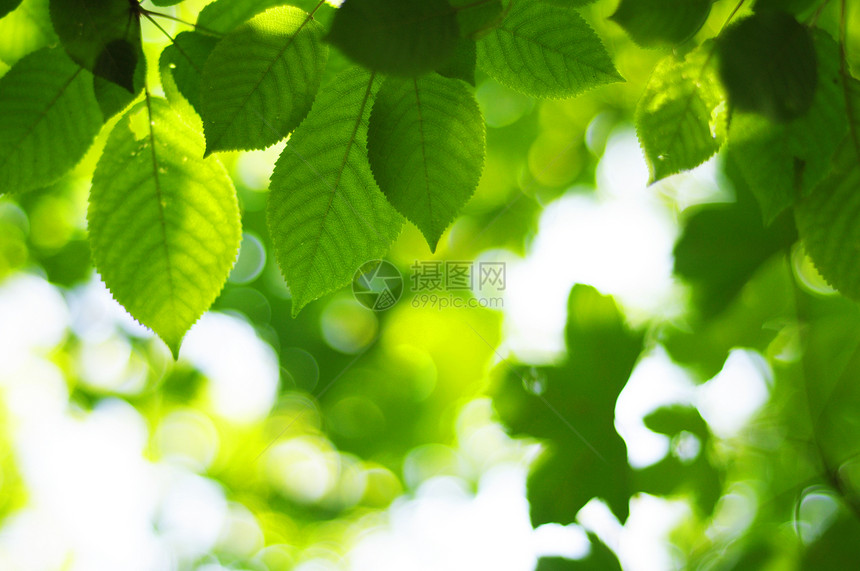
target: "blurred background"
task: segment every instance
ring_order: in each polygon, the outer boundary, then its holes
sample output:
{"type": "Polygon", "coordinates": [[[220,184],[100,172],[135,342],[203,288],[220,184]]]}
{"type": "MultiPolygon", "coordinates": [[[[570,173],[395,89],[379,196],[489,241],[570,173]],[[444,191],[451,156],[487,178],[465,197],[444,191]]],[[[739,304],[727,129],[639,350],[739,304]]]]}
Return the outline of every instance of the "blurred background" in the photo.
{"type": "MultiPolygon", "coordinates": [[[[291,320],[290,295],[271,252],[265,222],[268,177],[285,142],[264,151],[220,154],[238,189],[244,232],[239,260],[217,302],[186,336],[178,361],[112,299],[90,264],[86,238],[86,205],[90,177],[112,122],[76,170],[47,189],[0,198],[0,570],[295,570],[306,571],[613,569],[652,570],[691,568],[802,568],[813,546],[847,512],[811,454],[791,448],[798,405],[775,388],[799,366],[797,296],[808,298],[816,317],[858,313],[826,288],[786,227],[763,229],[755,204],[718,157],[693,171],[648,186],[648,171],[632,126],[633,110],[654,66],[667,52],[637,48],[609,18],[618,2],[602,0],[584,9],[626,80],[570,100],[535,102],[479,74],[476,95],[487,121],[488,152],[481,184],[432,255],[418,230],[408,223],[386,258],[404,277],[403,293],[393,308],[374,312],[357,301],[350,287],[312,303],[291,320]],[[568,311],[582,296],[616,310],[592,289],[571,295],[574,284],[587,284],[616,301],[624,331],[636,338],[630,374],[613,394],[590,396],[606,364],[620,359],[610,336],[599,357],[568,373],[568,311]],[[548,447],[563,449],[591,441],[608,468],[606,479],[629,482],[629,517],[624,522],[612,498],[593,499],[571,513],[535,518],[538,487],[564,504],[564,488],[592,490],[589,466],[556,466],[540,482],[531,477],[548,447]],[[474,288],[430,295],[413,284],[418,269],[446,260],[496,264],[505,274],[491,294],[474,288]],[[587,434],[601,422],[624,438],[619,465],[587,434]],[[541,432],[517,424],[518,413],[530,406],[541,432]],[[551,383],[569,378],[573,397],[563,400],[551,383]],[[739,269],[736,261],[752,250],[762,254],[739,269]],[[565,407],[582,393],[584,407],[565,407]]],[[[0,22],[0,75],[25,54],[53,40],[42,26],[47,0],[28,0],[0,22]]],[[[146,20],[143,24],[151,87],[160,84],[155,57],[169,41],[146,20]]],[[[698,38],[714,36],[737,2],[718,0],[698,38]]],[[[150,9],[193,22],[205,1],[187,0],[176,7],[150,9]]],[[[818,24],[835,30],[836,14],[828,5],[818,24]]],[[[569,317],[593,327],[588,307],[569,317]]],[[[169,34],[189,27],[161,19],[169,34]]]]}

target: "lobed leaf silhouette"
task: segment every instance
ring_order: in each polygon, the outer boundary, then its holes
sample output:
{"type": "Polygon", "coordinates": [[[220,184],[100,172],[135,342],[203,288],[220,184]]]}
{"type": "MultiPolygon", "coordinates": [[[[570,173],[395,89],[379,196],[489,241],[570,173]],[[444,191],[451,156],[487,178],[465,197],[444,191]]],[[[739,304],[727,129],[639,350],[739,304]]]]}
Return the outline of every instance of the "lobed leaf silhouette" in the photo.
{"type": "Polygon", "coordinates": [[[484,121],[476,100],[467,85],[460,81],[433,74],[411,79],[388,78],[382,85],[373,104],[368,133],[368,156],[376,182],[393,206],[420,229],[433,252],[436,248],[439,238],[475,190],[482,172],[485,147],[484,121]]]}
{"type": "Polygon", "coordinates": [[[267,218],[278,261],[292,294],[294,316],[309,302],[350,282],[354,273],[363,263],[382,256],[399,232],[402,219],[387,201],[374,180],[366,155],[367,127],[374,96],[381,82],[371,73],[354,68],[341,72],[320,94],[307,118],[295,132],[277,162],[271,179],[267,218]]]}
{"type": "Polygon", "coordinates": [[[241,237],[238,203],[230,177],[216,157],[203,158],[204,141],[201,135],[190,128],[175,115],[164,99],[148,98],[122,118],[111,133],[95,172],[89,201],[88,226],[94,264],[113,296],[134,318],[154,331],[162,338],[176,359],[184,334],[210,306],[221,290],[236,259],[241,237]]]}
{"type": "Polygon", "coordinates": [[[21,192],[49,184],[67,172],[83,157],[102,125],[102,116],[93,91],[93,76],[69,59],[61,48],[44,48],[18,61],[0,80],[0,193],[21,192]]]}
{"type": "Polygon", "coordinates": [[[501,25],[478,42],[478,64],[487,74],[508,87],[536,97],[557,98],[571,97],[594,87],[622,80],[598,36],[575,9],[542,0],[519,0],[511,5],[509,13],[501,25]]]}
{"type": "Polygon", "coordinates": [[[280,140],[297,127],[308,112],[318,89],[328,53],[328,47],[322,43],[322,29],[306,12],[294,7],[280,7],[268,10],[236,28],[215,46],[205,63],[201,79],[201,94],[200,113],[203,120],[207,155],[215,151],[262,149],[280,140]]]}

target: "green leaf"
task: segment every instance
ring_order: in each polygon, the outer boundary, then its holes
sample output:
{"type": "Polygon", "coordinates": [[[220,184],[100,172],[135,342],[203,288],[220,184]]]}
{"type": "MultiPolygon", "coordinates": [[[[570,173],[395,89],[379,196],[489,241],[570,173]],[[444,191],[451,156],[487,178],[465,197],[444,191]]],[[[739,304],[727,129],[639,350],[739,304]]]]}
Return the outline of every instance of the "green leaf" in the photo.
{"type": "Polygon", "coordinates": [[[215,157],[202,159],[204,144],[202,136],[184,124],[162,99],[147,99],[121,119],[111,134],[95,171],[89,203],[88,224],[94,264],[116,300],[136,319],[157,333],[166,343],[176,359],[183,336],[215,299],[223,286],[237,256],[241,235],[238,205],[234,188],[226,171],[215,157]]]}
{"type": "Polygon", "coordinates": [[[126,0],[50,0],[51,20],[63,46],[72,59],[94,74],[122,86],[130,92],[134,92],[134,74],[138,62],[142,57],[140,22],[137,3],[126,0]]]}
{"type": "Polygon", "coordinates": [[[204,125],[207,155],[215,151],[262,149],[282,139],[295,129],[308,112],[318,89],[329,49],[321,40],[323,30],[306,12],[294,7],[271,8],[230,32],[212,51],[203,69],[200,92],[200,110],[204,125]]]}
{"type": "Polygon", "coordinates": [[[838,46],[825,32],[818,32],[815,37],[818,60],[818,84],[812,106],[805,115],[787,123],[775,123],[755,113],[736,112],[732,119],[727,147],[729,157],[737,164],[742,175],[759,202],[765,220],[769,222],[798,199],[809,194],[830,169],[831,160],[846,131],[844,95],[840,87],[838,46]]]}
{"type": "Polygon", "coordinates": [[[48,0],[24,0],[16,9],[0,20],[0,57],[5,63],[12,65],[26,55],[46,46],[55,44],[58,40],[51,23],[48,0]]]}
{"type": "Polygon", "coordinates": [[[212,51],[219,42],[218,38],[198,32],[184,31],[177,35],[172,43],[163,50],[159,60],[159,67],[164,87],[169,100],[175,97],[177,90],[199,114],[201,108],[200,99],[200,92],[201,78],[205,63],[212,51]]]}
{"type": "Polygon", "coordinates": [[[2,18],[14,10],[21,4],[21,0],[0,0],[0,18],[2,18]]]}
{"type": "Polygon", "coordinates": [[[627,518],[631,487],[626,445],[614,428],[616,399],[626,384],[642,349],[642,335],[628,329],[612,298],[600,295],[592,286],[575,285],[570,294],[566,335],[568,354],[566,362],[560,367],[518,369],[505,376],[493,392],[494,406],[501,420],[515,436],[529,435],[545,440],[545,449],[536,462],[528,480],[528,495],[533,525],[555,522],[566,524],[573,522],[578,511],[593,497],[603,498],[622,521],[627,518]]]}
{"type": "Polygon", "coordinates": [[[535,571],[623,571],[615,554],[601,541],[593,534],[589,533],[590,547],[590,552],[585,559],[573,560],[556,557],[540,557],[535,571]]]}
{"type": "Polygon", "coordinates": [[[717,204],[703,208],[691,215],[684,225],[683,232],[674,249],[675,273],[693,286],[693,299],[702,317],[709,318],[721,313],[734,299],[744,286],[767,260],[779,252],[784,252],[795,242],[797,235],[792,218],[786,212],[766,228],[763,223],[760,210],[753,196],[736,174],[736,166],[729,161],[725,168],[731,179],[735,179],[736,201],[729,204],[717,204]]]}
{"type": "Polygon", "coordinates": [[[817,5],[821,4],[823,0],[757,0],[753,7],[755,11],[759,12],[764,11],[782,11],[794,14],[799,14],[804,12],[817,5]]]}
{"type": "Polygon", "coordinates": [[[445,62],[454,52],[459,36],[456,12],[445,0],[399,0],[395,3],[388,0],[347,0],[337,11],[327,40],[340,49],[354,61],[368,68],[389,74],[411,76],[434,70],[445,62]]]}
{"type": "Polygon", "coordinates": [[[20,60],[0,80],[0,193],[24,191],[49,184],[70,170],[83,156],[101,127],[102,117],[93,92],[91,75],[69,59],[61,48],[44,48],[20,60]]]}
{"type": "Polygon", "coordinates": [[[708,18],[713,0],[622,0],[617,10],[610,18],[618,24],[627,32],[636,43],[645,47],[654,47],[666,44],[672,45],[679,44],[692,37],[702,26],[708,18]]]}
{"type": "Polygon", "coordinates": [[[504,17],[504,7],[501,0],[493,0],[478,2],[474,0],[450,0],[450,5],[457,10],[456,15],[461,37],[471,39],[477,39],[486,34],[490,30],[500,24],[504,17]]]}
{"type": "Polygon", "coordinates": [[[478,62],[480,67],[496,80],[511,88],[536,97],[557,98],[571,97],[591,88],[622,80],[598,36],[575,10],[541,0],[520,0],[512,4],[508,15],[500,26],[478,42],[478,62]]]}
{"type": "Polygon", "coordinates": [[[849,298],[860,301],[860,266],[857,253],[860,249],[860,163],[855,147],[846,139],[835,160],[832,172],[822,182],[809,197],[798,203],[796,210],[798,230],[807,251],[821,275],[827,282],[849,298]]]}
{"type": "Polygon", "coordinates": [[[418,226],[433,252],[443,233],[475,190],[481,175],[485,146],[484,121],[476,100],[467,85],[460,81],[433,74],[413,79],[387,79],[377,94],[370,118],[368,137],[368,157],[377,183],[391,204],[402,214],[418,226]]]}
{"type": "Polygon", "coordinates": [[[184,1],[185,0],[151,0],[154,5],[159,6],[170,6],[178,4],[184,1]]]}
{"type": "Polygon", "coordinates": [[[475,80],[475,75],[477,60],[477,49],[474,41],[467,38],[461,38],[453,55],[444,65],[436,70],[439,75],[450,78],[459,79],[468,83],[474,87],[476,83],[475,80]]]}
{"type": "Polygon", "coordinates": [[[703,45],[683,57],[669,56],[658,63],[638,104],[636,111],[636,129],[648,162],[652,183],[673,174],[696,167],[717,152],[724,142],[727,128],[724,93],[716,73],[713,56],[713,45],[703,45]]]}
{"type": "Polygon", "coordinates": [[[141,51],[135,70],[133,80],[133,88],[131,92],[113,82],[98,76],[93,76],[93,86],[95,95],[105,121],[127,109],[138,97],[144,89],[147,72],[146,59],[141,51]]]}
{"type": "Polygon", "coordinates": [[[340,73],[320,94],[307,118],[295,132],[276,164],[271,180],[267,217],[279,264],[292,293],[294,316],[309,302],[350,282],[356,270],[365,262],[382,256],[398,233],[402,220],[380,191],[372,175],[366,154],[367,124],[378,83],[372,74],[355,69],[340,73]]]}
{"type": "Polygon", "coordinates": [[[336,10],[327,4],[320,5],[319,0],[292,0],[288,2],[284,0],[218,0],[206,5],[199,13],[197,23],[201,30],[226,34],[241,24],[261,13],[271,8],[288,4],[312,13],[313,17],[319,21],[320,17],[327,19],[336,10]]]}
{"type": "Polygon", "coordinates": [[[810,30],[796,21],[791,15],[780,11],[766,11],[756,13],[725,30],[717,40],[720,63],[720,74],[732,104],[738,110],[758,113],[775,121],[785,122],[804,115],[812,106],[817,84],[817,65],[815,45],[810,30]]]}
{"type": "Polygon", "coordinates": [[[637,488],[646,493],[663,496],[687,494],[695,497],[700,514],[706,516],[712,513],[722,491],[722,475],[709,461],[712,437],[710,429],[696,408],[686,405],[671,405],[654,410],[642,420],[648,429],[671,438],[669,454],[659,462],[635,471],[637,488]],[[692,447],[698,444],[698,452],[692,447]]]}

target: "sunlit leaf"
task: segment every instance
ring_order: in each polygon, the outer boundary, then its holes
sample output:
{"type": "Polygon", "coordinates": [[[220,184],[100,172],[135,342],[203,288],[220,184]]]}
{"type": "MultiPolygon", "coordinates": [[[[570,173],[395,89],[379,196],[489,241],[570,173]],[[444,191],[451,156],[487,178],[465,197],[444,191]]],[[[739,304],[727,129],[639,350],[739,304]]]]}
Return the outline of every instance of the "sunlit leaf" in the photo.
{"type": "Polygon", "coordinates": [[[541,0],[522,0],[513,3],[507,16],[501,25],[478,42],[478,63],[488,74],[501,83],[513,89],[538,97],[559,98],[570,97],[597,86],[622,80],[598,36],[575,10],[541,0]]]}
{"type": "Polygon", "coordinates": [[[363,263],[382,256],[398,233],[402,220],[380,191],[372,175],[366,154],[367,125],[375,93],[380,81],[367,73],[352,68],[341,74],[319,94],[308,117],[296,131],[277,162],[271,179],[268,209],[268,223],[280,266],[292,293],[294,316],[307,303],[350,282],[354,273],[363,263]]]}
{"type": "Polygon", "coordinates": [[[4,17],[9,13],[16,9],[21,3],[22,0],[0,0],[0,18],[4,17]]]}
{"type": "Polygon", "coordinates": [[[272,8],[237,28],[221,40],[209,56],[203,69],[200,92],[201,99],[200,110],[203,119],[207,154],[219,150],[260,149],[279,141],[296,128],[308,112],[318,89],[328,50],[321,40],[322,28],[303,11],[292,7],[272,8]]]}
{"type": "Polygon", "coordinates": [[[206,61],[214,48],[218,44],[219,38],[199,32],[185,31],[177,35],[172,43],[163,50],[159,60],[159,67],[162,79],[169,100],[172,96],[170,89],[174,84],[176,89],[199,114],[201,108],[200,97],[201,78],[206,61]]]}
{"type": "Polygon", "coordinates": [[[446,61],[453,53],[459,38],[459,29],[455,10],[444,0],[400,0],[393,2],[386,0],[347,0],[337,11],[327,39],[356,62],[364,66],[384,73],[409,76],[431,71],[446,61]]]}
{"type": "Polygon", "coordinates": [[[481,174],[484,155],[484,122],[476,101],[470,90],[463,82],[434,74],[415,79],[386,79],[377,95],[370,118],[368,137],[368,155],[376,182],[393,206],[402,214],[417,225],[434,252],[441,235],[473,193],[481,174]]]}
{"type": "Polygon", "coordinates": [[[19,192],[48,184],[70,170],[83,156],[101,127],[102,118],[92,87],[93,76],[69,59],[61,48],[46,48],[27,56],[15,64],[0,80],[0,193],[19,192]]]}
{"type": "Polygon", "coordinates": [[[660,62],[654,71],[636,110],[636,122],[637,132],[648,162],[653,182],[675,173],[694,168],[715,154],[724,142],[727,126],[725,96],[716,73],[713,46],[707,44],[689,53],[684,57],[669,56],[660,62]]]}
{"type": "Polygon", "coordinates": [[[113,295],[136,319],[157,333],[176,357],[184,334],[210,306],[223,286],[236,258],[241,236],[238,205],[234,188],[226,171],[214,156],[203,160],[203,137],[185,125],[171,110],[165,100],[153,99],[136,107],[119,122],[111,134],[95,172],[89,203],[88,222],[94,264],[113,295]]]}
{"type": "Polygon", "coordinates": [[[771,221],[784,209],[801,197],[808,195],[828,172],[833,155],[846,132],[845,101],[840,83],[838,47],[827,34],[820,32],[815,35],[818,58],[818,84],[812,106],[803,116],[786,123],[776,123],[756,113],[737,112],[733,114],[727,147],[728,154],[734,161],[759,202],[766,221],[771,221]]]}
{"type": "Polygon", "coordinates": [[[134,73],[138,62],[142,57],[140,23],[136,5],[128,0],[50,0],[50,7],[53,26],[63,46],[73,60],[94,74],[119,85],[131,92],[134,88],[134,73]]]}
{"type": "Polygon", "coordinates": [[[0,59],[11,66],[24,56],[43,47],[54,44],[58,40],[51,23],[49,8],[49,0],[23,0],[17,8],[0,20],[0,59]]]}
{"type": "Polygon", "coordinates": [[[292,0],[288,2],[281,0],[216,0],[203,7],[198,16],[197,23],[201,31],[207,32],[228,33],[241,24],[261,13],[273,7],[282,6],[286,4],[300,8],[308,12],[313,11],[314,18],[318,19],[323,12],[329,18],[329,13],[335,10],[326,3],[321,4],[319,0],[292,0]]]}
{"type": "Polygon", "coordinates": [[[650,47],[666,44],[678,44],[688,39],[696,33],[707,20],[713,0],[623,0],[611,18],[625,29],[634,41],[643,46],[650,47]]]}

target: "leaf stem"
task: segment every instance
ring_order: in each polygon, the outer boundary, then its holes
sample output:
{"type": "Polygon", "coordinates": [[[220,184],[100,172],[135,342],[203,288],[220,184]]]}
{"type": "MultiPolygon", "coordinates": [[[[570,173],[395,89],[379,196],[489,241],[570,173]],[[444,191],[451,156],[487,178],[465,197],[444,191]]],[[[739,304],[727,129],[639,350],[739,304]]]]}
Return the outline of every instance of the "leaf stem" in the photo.
{"type": "Polygon", "coordinates": [[[720,35],[725,29],[734,17],[739,11],[742,7],[746,0],[739,0],[738,4],[735,7],[729,15],[725,22],[723,24],[718,34],[716,35],[720,35]]]}
{"type": "Polygon", "coordinates": [[[164,18],[189,26],[200,32],[220,38],[224,36],[224,34],[207,28],[194,23],[189,22],[172,15],[140,8],[140,13],[147,17],[151,22],[155,23],[153,16],[164,18]]]}

